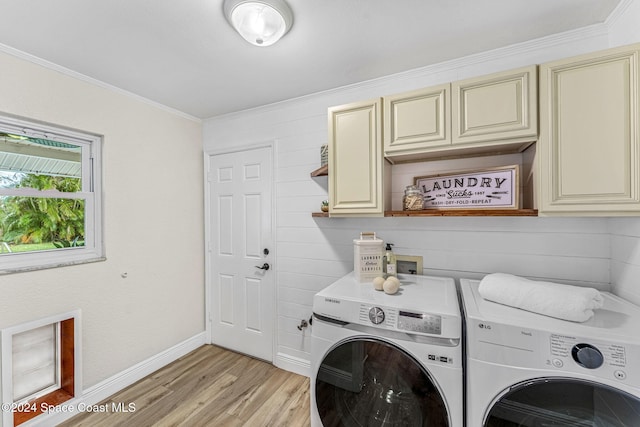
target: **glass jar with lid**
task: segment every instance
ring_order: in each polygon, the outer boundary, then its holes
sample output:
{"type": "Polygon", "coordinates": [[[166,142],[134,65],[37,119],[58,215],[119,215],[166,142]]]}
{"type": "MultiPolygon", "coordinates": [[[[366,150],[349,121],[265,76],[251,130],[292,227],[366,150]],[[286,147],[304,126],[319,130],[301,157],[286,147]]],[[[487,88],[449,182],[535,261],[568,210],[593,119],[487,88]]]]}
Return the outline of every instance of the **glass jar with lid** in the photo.
{"type": "Polygon", "coordinates": [[[424,199],[422,194],[416,185],[410,185],[405,188],[403,199],[403,210],[409,210],[413,211],[418,210],[422,210],[423,208],[424,199]]]}

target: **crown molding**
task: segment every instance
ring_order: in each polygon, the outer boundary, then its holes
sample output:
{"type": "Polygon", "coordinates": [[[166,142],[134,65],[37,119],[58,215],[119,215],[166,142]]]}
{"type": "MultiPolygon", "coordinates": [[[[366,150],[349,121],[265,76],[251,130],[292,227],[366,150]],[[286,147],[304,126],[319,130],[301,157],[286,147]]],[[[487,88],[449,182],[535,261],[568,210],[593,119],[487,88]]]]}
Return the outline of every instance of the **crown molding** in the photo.
{"type": "Polygon", "coordinates": [[[622,0],[609,16],[607,18],[605,21],[605,24],[607,27],[609,29],[616,25],[617,21],[624,15],[629,8],[634,2],[636,0],[622,0]]]}
{"type": "Polygon", "coordinates": [[[424,67],[399,73],[379,79],[369,81],[385,80],[391,78],[395,80],[399,79],[411,79],[427,75],[450,71],[475,65],[480,63],[484,63],[508,58],[525,53],[544,51],[548,49],[578,41],[604,36],[608,35],[608,27],[603,24],[595,24],[587,27],[543,37],[482,52],[424,67]]]}
{"type": "MultiPolygon", "coordinates": [[[[598,37],[607,36],[609,28],[606,24],[600,23],[548,36],[458,58],[427,66],[409,70],[377,78],[338,87],[257,107],[229,113],[204,119],[204,121],[210,121],[225,120],[249,114],[261,114],[279,110],[290,105],[297,105],[307,102],[312,103],[320,97],[328,97],[336,95],[342,96],[346,93],[373,89],[403,80],[414,80],[471,66],[481,63],[499,60],[530,52],[540,52],[551,48],[598,37]]],[[[634,0],[622,0],[627,3],[634,0]]]]}
{"type": "Polygon", "coordinates": [[[162,104],[141,96],[80,73],[30,54],[0,43],[0,52],[4,53],[25,61],[35,64],[62,74],[85,82],[134,99],[154,107],[189,120],[201,123],[202,119],[190,115],[162,104]]]}

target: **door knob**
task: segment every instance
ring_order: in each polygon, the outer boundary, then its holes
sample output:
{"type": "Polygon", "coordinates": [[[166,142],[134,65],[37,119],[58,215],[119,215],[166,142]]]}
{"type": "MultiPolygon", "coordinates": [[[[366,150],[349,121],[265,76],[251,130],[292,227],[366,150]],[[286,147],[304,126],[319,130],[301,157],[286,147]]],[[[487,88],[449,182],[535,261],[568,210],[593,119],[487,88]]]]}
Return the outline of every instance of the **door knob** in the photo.
{"type": "Polygon", "coordinates": [[[270,265],[267,263],[265,263],[261,266],[254,266],[257,268],[263,270],[268,270],[270,269],[270,265]]]}

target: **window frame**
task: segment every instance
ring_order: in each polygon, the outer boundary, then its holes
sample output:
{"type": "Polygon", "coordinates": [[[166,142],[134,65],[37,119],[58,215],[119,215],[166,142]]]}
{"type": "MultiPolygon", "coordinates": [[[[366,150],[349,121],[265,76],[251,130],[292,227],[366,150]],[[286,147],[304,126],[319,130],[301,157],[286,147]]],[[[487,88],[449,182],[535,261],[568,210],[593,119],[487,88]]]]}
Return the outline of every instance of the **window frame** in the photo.
{"type": "Polygon", "coordinates": [[[102,137],[97,135],[47,124],[0,115],[0,131],[17,135],[51,140],[72,144],[81,147],[81,191],[71,193],[48,190],[44,191],[26,188],[0,188],[0,196],[40,197],[54,199],[84,199],[85,207],[84,223],[85,239],[84,246],[69,248],[58,248],[52,250],[0,254],[0,275],[25,271],[59,267],[105,260],[103,243],[102,204],[102,165],[101,161],[102,137]]]}

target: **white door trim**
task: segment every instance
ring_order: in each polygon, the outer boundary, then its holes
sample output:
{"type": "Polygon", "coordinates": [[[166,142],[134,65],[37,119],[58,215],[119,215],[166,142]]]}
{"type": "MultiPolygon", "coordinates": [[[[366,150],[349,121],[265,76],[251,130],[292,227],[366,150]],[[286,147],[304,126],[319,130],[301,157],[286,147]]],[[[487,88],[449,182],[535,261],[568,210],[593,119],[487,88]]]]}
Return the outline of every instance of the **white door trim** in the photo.
{"type": "Polygon", "coordinates": [[[213,275],[210,254],[211,243],[210,239],[211,225],[208,219],[211,212],[210,184],[209,175],[210,157],[219,155],[230,154],[264,148],[270,148],[272,154],[271,158],[272,178],[271,204],[272,208],[271,222],[273,247],[269,249],[273,257],[274,290],[272,303],[274,308],[274,318],[271,319],[273,328],[272,355],[272,360],[275,360],[277,346],[278,332],[277,324],[278,314],[278,269],[276,245],[277,240],[276,217],[277,210],[276,205],[277,198],[276,179],[276,140],[269,140],[245,145],[215,149],[204,150],[203,160],[204,164],[204,221],[205,245],[204,249],[205,265],[205,322],[206,342],[212,345],[212,314],[210,281],[213,275]]]}

